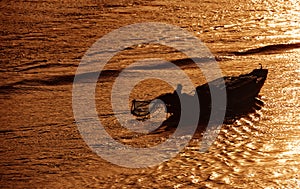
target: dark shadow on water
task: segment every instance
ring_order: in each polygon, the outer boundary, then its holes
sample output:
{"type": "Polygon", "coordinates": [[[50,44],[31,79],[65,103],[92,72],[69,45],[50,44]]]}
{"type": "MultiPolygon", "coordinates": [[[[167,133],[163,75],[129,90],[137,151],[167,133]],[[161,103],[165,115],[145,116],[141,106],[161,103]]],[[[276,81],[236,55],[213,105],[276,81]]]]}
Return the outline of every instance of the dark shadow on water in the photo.
{"type": "Polygon", "coordinates": [[[300,43],[291,43],[287,44],[276,44],[268,45],[251,49],[250,49],[243,51],[238,51],[232,53],[235,55],[241,56],[244,55],[263,54],[274,54],[279,53],[284,51],[293,49],[300,48],[300,43]]]}

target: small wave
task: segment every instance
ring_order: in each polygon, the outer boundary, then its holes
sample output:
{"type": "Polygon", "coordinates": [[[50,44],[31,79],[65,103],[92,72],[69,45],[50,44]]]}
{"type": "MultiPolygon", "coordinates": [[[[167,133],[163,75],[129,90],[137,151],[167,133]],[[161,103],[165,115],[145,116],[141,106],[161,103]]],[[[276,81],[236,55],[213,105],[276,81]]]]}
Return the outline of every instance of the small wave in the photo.
{"type": "Polygon", "coordinates": [[[61,76],[54,76],[49,78],[41,79],[26,79],[17,83],[17,84],[26,85],[46,85],[50,86],[55,85],[62,85],[72,83],[74,78],[74,75],[63,75],[61,76]]]}
{"type": "Polygon", "coordinates": [[[234,55],[249,55],[262,53],[263,54],[273,54],[288,50],[298,48],[300,48],[300,43],[293,43],[291,44],[277,44],[269,45],[252,49],[244,50],[246,51],[241,51],[233,52],[234,55]]]}
{"type": "MultiPolygon", "coordinates": [[[[75,76],[74,74],[70,74],[68,75],[64,75],[50,76],[42,78],[28,79],[24,79],[20,81],[15,82],[3,85],[0,86],[0,93],[9,93],[18,89],[21,89],[23,85],[24,86],[34,87],[39,86],[51,86],[68,85],[72,84],[74,81],[75,76]]],[[[99,78],[106,80],[106,79],[111,80],[111,77],[115,77],[119,74],[120,70],[105,70],[101,71],[100,77],[98,72],[92,72],[80,74],[77,75],[78,79],[81,80],[87,81],[95,78],[95,77],[99,78]]]]}
{"type": "Polygon", "coordinates": [[[29,87],[38,86],[52,86],[69,84],[73,82],[74,76],[75,75],[65,75],[63,76],[54,76],[49,78],[35,79],[26,79],[12,83],[7,84],[0,86],[0,93],[9,93],[16,90],[21,89],[20,86],[31,86],[29,87]]]}
{"type": "MultiPolygon", "coordinates": [[[[222,61],[221,57],[204,57],[198,58],[199,57],[195,57],[191,58],[185,58],[169,61],[179,67],[191,67],[196,66],[196,63],[204,63],[214,61],[222,61]]],[[[158,64],[152,65],[154,64],[150,64],[146,66],[135,66],[130,69],[134,70],[147,70],[151,69],[152,70],[156,70],[172,68],[174,66],[170,65],[166,60],[165,62],[158,64]]],[[[225,61],[225,58],[224,59],[225,61]]]]}
{"type": "Polygon", "coordinates": [[[36,69],[46,68],[61,67],[71,67],[75,65],[71,64],[62,64],[56,63],[58,64],[41,64],[39,65],[31,66],[17,70],[20,71],[28,71],[36,69]]]}

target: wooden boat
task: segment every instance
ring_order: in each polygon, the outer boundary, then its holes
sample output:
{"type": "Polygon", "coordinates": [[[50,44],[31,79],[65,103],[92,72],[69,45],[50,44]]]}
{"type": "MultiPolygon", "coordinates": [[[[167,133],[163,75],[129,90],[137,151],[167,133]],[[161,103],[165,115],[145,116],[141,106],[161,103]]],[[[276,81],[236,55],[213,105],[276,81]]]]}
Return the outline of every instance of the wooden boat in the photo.
{"type": "Polygon", "coordinates": [[[211,98],[209,86],[213,86],[217,88],[220,92],[225,92],[224,89],[219,87],[221,80],[223,79],[225,83],[226,94],[227,98],[227,102],[226,113],[229,114],[232,112],[238,112],[242,108],[246,108],[254,103],[255,99],[258,95],[260,91],[263,86],[268,74],[268,69],[263,69],[261,65],[261,69],[254,69],[252,72],[233,77],[231,76],[226,76],[222,78],[217,79],[203,85],[197,87],[196,89],[199,99],[201,106],[201,111],[210,110],[211,98]]]}
{"type": "MultiPolygon", "coordinates": [[[[210,82],[197,87],[196,90],[199,99],[201,114],[198,118],[203,119],[209,117],[211,108],[211,96],[209,86],[213,86],[213,87],[221,92],[226,92],[227,97],[226,116],[231,116],[231,114],[238,113],[244,109],[252,106],[262,87],[267,77],[268,69],[263,69],[261,65],[261,69],[254,69],[251,73],[244,74],[237,76],[226,76],[222,78],[217,79],[210,82]],[[223,81],[225,82],[225,87],[219,84],[223,81]]],[[[179,119],[181,110],[179,96],[178,92],[181,89],[177,89],[172,93],[163,94],[154,99],[156,99],[163,101],[166,107],[168,115],[171,117],[179,119]]],[[[151,112],[155,111],[157,104],[151,100],[147,101],[139,100],[132,100],[131,113],[141,120],[149,118],[151,112]]],[[[194,98],[193,95],[184,94],[186,98],[194,98]]],[[[179,84],[179,88],[181,87],[179,84]]]]}

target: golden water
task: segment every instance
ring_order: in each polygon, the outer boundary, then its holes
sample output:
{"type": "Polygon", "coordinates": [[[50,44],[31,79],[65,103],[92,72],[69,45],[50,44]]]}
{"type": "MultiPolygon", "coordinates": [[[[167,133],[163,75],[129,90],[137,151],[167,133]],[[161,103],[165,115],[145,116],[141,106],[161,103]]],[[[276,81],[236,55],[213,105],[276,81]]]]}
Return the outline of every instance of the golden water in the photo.
{"type": "MultiPolygon", "coordinates": [[[[1,30],[0,99],[1,105],[0,116],[1,128],[0,185],[4,188],[34,188],[38,187],[79,188],[195,188],[300,188],[300,103],[299,99],[300,79],[300,5],[298,1],[279,1],[271,0],[263,1],[249,0],[231,1],[176,1],[125,1],[102,2],[92,1],[47,1],[0,1],[1,30]],[[199,153],[198,143],[200,139],[194,139],[191,144],[173,159],[157,166],[145,169],[127,169],[109,163],[99,157],[85,144],[75,124],[72,109],[72,82],[77,67],[86,50],[98,39],[114,29],[129,24],[154,21],[177,25],[189,31],[202,40],[216,57],[224,75],[237,75],[251,71],[261,63],[269,70],[268,78],[260,94],[264,105],[262,109],[248,114],[231,124],[224,124],[216,140],[207,153],[199,153]],[[243,55],[236,52],[249,50],[257,48],[256,52],[243,55]]],[[[146,46],[139,50],[126,52],[113,59],[109,68],[117,70],[137,59],[149,57],[162,57],[168,59],[175,59],[181,56],[176,52],[164,47],[146,46]]],[[[130,135],[117,127],[107,103],[97,107],[100,118],[116,139],[126,143],[130,135]]],[[[103,77],[96,101],[100,102],[108,100],[113,74],[103,77]]],[[[163,139],[147,135],[134,145],[148,145],[144,142],[158,142],[163,139]]],[[[192,68],[187,68],[197,85],[204,82],[192,68]]],[[[154,91],[153,95],[171,90],[165,85],[163,89],[153,84],[150,88],[154,91]]]]}

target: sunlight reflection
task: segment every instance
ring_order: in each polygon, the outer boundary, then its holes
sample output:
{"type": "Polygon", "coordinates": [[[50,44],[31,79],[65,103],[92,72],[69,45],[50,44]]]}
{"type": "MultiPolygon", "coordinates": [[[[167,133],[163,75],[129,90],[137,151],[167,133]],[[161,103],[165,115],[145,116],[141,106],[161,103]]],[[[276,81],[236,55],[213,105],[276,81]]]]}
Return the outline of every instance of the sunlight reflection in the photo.
{"type": "Polygon", "coordinates": [[[283,156],[288,155],[296,155],[300,154],[300,140],[296,140],[298,141],[293,141],[287,142],[286,146],[286,150],[288,151],[282,153],[283,156]]]}

